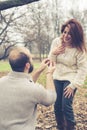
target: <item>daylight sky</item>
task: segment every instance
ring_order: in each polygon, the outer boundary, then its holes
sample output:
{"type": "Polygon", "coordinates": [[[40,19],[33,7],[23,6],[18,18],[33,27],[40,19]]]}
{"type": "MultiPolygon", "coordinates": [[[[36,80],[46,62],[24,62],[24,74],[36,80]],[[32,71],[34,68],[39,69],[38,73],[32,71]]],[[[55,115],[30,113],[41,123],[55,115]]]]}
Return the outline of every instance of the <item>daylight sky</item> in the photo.
{"type": "MultiPolygon", "coordinates": [[[[70,10],[72,8],[76,10],[77,9],[82,11],[83,10],[87,10],[87,0],[61,0],[62,4],[62,6],[68,10],[70,10]]],[[[52,0],[47,0],[50,2],[52,2],[52,0]]],[[[58,1],[59,3],[59,0],[58,1]]]]}
{"type": "Polygon", "coordinates": [[[78,1],[79,5],[79,8],[83,10],[86,9],[87,11],[87,0],[78,0],[79,2],[78,1]]]}

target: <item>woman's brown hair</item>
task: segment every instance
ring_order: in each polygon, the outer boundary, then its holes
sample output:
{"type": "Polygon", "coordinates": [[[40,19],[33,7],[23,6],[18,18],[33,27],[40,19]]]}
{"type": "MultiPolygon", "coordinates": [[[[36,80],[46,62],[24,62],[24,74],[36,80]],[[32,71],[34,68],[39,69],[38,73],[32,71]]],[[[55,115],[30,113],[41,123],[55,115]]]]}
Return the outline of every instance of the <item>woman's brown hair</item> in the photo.
{"type": "Polygon", "coordinates": [[[71,19],[68,21],[63,25],[62,24],[61,33],[63,33],[65,29],[65,27],[70,26],[70,34],[72,38],[72,47],[76,47],[78,49],[82,51],[86,50],[86,47],[84,37],[83,29],[80,23],[75,19],[71,19]]]}

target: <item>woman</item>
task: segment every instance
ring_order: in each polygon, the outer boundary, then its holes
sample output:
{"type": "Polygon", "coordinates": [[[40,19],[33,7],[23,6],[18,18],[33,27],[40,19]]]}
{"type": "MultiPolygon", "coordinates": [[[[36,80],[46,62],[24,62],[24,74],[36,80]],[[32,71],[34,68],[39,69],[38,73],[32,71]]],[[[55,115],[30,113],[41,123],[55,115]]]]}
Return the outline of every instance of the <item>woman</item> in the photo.
{"type": "Polygon", "coordinates": [[[68,21],[62,26],[61,31],[61,35],[60,37],[53,40],[53,41],[49,55],[50,60],[56,62],[56,68],[53,75],[55,87],[56,87],[57,97],[57,99],[54,106],[55,114],[56,119],[58,128],[60,130],[75,130],[75,126],[76,122],[75,122],[73,109],[72,107],[73,99],[75,92],[78,87],[83,85],[85,78],[87,74],[86,52],[86,48],[84,38],[83,30],[81,25],[78,21],[74,19],[71,19],[68,21]]]}

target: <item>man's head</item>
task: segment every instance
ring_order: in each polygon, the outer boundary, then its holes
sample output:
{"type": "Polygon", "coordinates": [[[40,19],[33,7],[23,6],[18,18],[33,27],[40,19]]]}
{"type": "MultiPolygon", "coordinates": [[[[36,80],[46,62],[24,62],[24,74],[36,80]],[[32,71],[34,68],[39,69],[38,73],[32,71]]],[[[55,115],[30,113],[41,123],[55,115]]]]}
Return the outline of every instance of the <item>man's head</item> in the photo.
{"type": "Polygon", "coordinates": [[[9,57],[9,62],[11,67],[13,71],[20,72],[25,72],[29,73],[33,71],[32,58],[32,56],[27,48],[23,47],[18,47],[16,48],[15,48],[10,52],[9,57]]]}

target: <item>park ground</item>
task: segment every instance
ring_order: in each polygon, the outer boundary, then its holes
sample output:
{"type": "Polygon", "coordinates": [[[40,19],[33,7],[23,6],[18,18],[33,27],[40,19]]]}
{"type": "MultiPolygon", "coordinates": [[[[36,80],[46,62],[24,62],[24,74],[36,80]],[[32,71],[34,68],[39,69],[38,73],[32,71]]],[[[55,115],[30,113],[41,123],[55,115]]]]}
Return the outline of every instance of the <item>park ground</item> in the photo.
{"type": "MultiPolygon", "coordinates": [[[[78,90],[75,96],[73,104],[73,108],[75,113],[75,118],[77,123],[76,126],[76,130],[87,130],[87,88],[85,85],[84,87],[79,89],[79,92],[78,90]]],[[[40,106],[39,104],[38,109],[37,124],[37,129],[35,130],[57,130],[56,126],[56,122],[55,119],[53,106],[47,107],[47,108],[43,106],[40,106]]]]}

